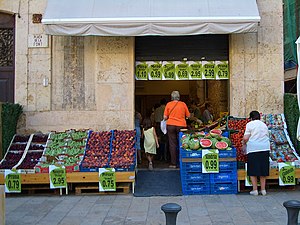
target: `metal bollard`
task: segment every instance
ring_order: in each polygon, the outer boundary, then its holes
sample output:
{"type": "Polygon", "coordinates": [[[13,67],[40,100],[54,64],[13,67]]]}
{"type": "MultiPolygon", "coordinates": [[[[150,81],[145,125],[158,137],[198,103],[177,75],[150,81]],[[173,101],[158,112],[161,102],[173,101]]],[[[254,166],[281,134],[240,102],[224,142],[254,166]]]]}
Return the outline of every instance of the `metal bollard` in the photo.
{"type": "Polygon", "coordinates": [[[167,203],[161,206],[161,210],[165,213],[166,221],[166,225],[176,225],[176,220],[178,212],[182,210],[181,206],[175,203],[167,203]]]}
{"type": "Polygon", "coordinates": [[[294,200],[288,200],[290,201],[285,201],[283,204],[284,207],[286,208],[288,216],[288,221],[287,225],[298,225],[298,218],[300,207],[300,201],[294,200]]]}

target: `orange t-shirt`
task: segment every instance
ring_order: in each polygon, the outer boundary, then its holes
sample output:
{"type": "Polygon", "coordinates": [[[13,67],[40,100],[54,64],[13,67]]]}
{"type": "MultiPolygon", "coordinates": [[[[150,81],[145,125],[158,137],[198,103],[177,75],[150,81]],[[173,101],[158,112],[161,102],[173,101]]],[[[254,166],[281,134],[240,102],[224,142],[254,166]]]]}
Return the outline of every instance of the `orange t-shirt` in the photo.
{"type": "Polygon", "coordinates": [[[180,101],[172,101],[168,103],[167,104],[165,108],[164,115],[168,117],[167,121],[167,125],[171,125],[185,127],[187,126],[186,121],[186,117],[190,117],[190,113],[187,106],[184,102],[180,101]]]}

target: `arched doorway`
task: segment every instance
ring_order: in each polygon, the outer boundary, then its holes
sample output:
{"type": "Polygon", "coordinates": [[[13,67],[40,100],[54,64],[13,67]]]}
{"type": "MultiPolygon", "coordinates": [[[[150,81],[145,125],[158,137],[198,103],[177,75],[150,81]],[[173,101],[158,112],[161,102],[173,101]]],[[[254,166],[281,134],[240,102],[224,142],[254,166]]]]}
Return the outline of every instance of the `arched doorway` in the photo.
{"type": "Polygon", "coordinates": [[[14,15],[10,14],[0,13],[0,70],[0,102],[9,102],[14,103],[14,81],[15,77],[14,64],[15,53],[14,49],[15,41],[15,20],[14,15]]]}

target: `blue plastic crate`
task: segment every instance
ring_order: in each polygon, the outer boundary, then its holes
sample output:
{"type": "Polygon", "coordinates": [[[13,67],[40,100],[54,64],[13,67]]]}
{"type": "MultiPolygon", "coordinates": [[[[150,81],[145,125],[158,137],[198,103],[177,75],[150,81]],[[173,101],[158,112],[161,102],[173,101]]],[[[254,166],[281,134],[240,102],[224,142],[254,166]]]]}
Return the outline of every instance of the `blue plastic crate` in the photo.
{"type": "Polygon", "coordinates": [[[236,171],[228,172],[222,172],[218,173],[210,174],[210,181],[212,184],[219,183],[230,183],[237,182],[237,171],[235,170],[236,171]]]}
{"type": "Polygon", "coordinates": [[[180,158],[202,158],[202,151],[200,150],[187,150],[183,148],[180,148],[180,158]]]}
{"type": "Polygon", "coordinates": [[[182,184],[182,191],[183,195],[197,195],[210,194],[210,184],[208,183],[197,183],[193,184],[182,184]]]}
{"type": "Polygon", "coordinates": [[[237,169],[237,162],[235,161],[227,161],[229,162],[225,161],[227,162],[219,162],[219,170],[220,172],[231,171],[236,171],[237,169]]]}
{"type": "Polygon", "coordinates": [[[208,183],[210,182],[210,178],[209,174],[197,173],[190,173],[192,172],[183,173],[182,171],[181,176],[181,182],[184,183],[188,184],[191,183],[208,183]]]}
{"type": "Polygon", "coordinates": [[[236,149],[233,147],[232,146],[231,150],[219,150],[219,158],[236,158],[236,149]]]}
{"type": "Polygon", "coordinates": [[[211,188],[210,193],[213,194],[236,194],[238,191],[238,187],[237,182],[232,182],[234,183],[223,183],[215,184],[211,184],[211,188]]]}
{"type": "Polygon", "coordinates": [[[200,162],[181,162],[180,165],[180,169],[182,173],[193,172],[202,172],[202,163],[200,162]]]}

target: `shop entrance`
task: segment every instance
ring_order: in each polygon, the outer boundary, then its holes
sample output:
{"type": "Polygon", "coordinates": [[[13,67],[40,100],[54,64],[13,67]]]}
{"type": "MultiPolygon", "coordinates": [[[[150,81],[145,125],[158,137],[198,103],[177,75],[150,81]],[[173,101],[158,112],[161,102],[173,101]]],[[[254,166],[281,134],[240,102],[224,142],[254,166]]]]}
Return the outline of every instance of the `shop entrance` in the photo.
{"type": "MultiPolygon", "coordinates": [[[[170,95],[173,90],[178,90],[181,96],[180,100],[185,102],[188,106],[194,100],[199,106],[208,101],[213,105],[215,118],[219,118],[220,112],[226,112],[229,108],[229,79],[224,80],[135,80],[135,109],[141,113],[143,118],[150,117],[154,107],[159,105],[161,99],[171,100],[170,95]]],[[[228,61],[229,57],[228,42],[228,35],[201,35],[197,36],[162,37],[159,36],[153,37],[136,37],[135,56],[136,62],[145,61],[197,61],[213,61],[217,60],[222,61],[228,61]]],[[[168,154],[166,160],[163,155],[158,154],[154,161],[154,169],[166,169],[169,165],[169,159],[168,154]]],[[[141,164],[138,164],[138,168],[148,169],[148,162],[143,152],[143,159],[141,164]]],[[[141,140],[141,146],[143,149],[143,140],[141,140]]]]}

